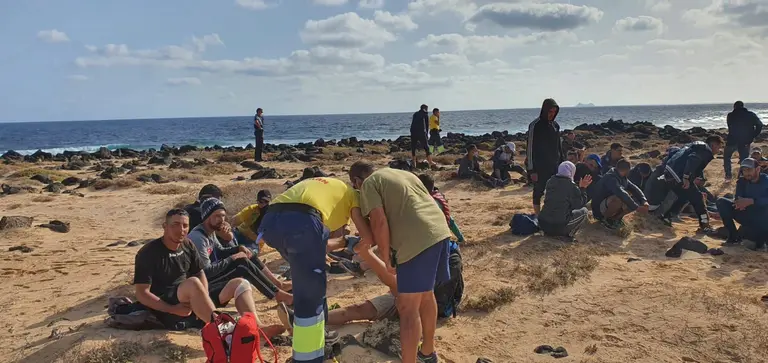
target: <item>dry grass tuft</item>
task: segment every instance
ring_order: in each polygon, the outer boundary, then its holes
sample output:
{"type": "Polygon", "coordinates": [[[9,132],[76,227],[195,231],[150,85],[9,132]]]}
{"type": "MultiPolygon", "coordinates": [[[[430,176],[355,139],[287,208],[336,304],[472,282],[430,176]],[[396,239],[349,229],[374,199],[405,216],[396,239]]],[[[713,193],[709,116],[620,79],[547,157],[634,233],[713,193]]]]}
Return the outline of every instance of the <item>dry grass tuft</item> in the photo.
{"type": "Polygon", "coordinates": [[[520,296],[520,287],[502,287],[497,289],[492,289],[481,295],[470,297],[466,302],[462,304],[462,310],[467,311],[472,310],[486,312],[490,312],[500,307],[513,302],[520,296]]]}
{"type": "Polygon", "coordinates": [[[504,214],[497,216],[497,217],[492,223],[493,226],[502,226],[509,225],[509,224],[512,219],[514,215],[514,213],[504,213],[504,214]]]}
{"type": "Polygon", "coordinates": [[[227,185],[222,188],[223,196],[222,201],[231,215],[236,214],[244,208],[248,206],[256,203],[256,198],[258,191],[265,189],[270,190],[273,196],[276,196],[284,191],[284,188],[280,189],[271,186],[266,186],[260,183],[247,182],[249,183],[238,183],[227,185]]]}
{"type": "Polygon", "coordinates": [[[143,184],[141,183],[135,179],[127,177],[123,177],[125,178],[121,178],[114,181],[114,186],[118,188],[134,188],[139,187],[143,184]]]}
{"type": "Polygon", "coordinates": [[[113,180],[105,179],[99,179],[92,185],[93,189],[97,190],[101,190],[109,188],[115,185],[113,180]]]}
{"type": "Polygon", "coordinates": [[[201,168],[199,172],[204,175],[208,176],[227,175],[236,173],[239,169],[237,165],[233,164],[224,164],[219,163],[207,165],[201,168]]]}
{"type": "Polygon", "coordinates": [[[144,189],[148,194],[158,195],[175,195],[188,194],[192,193],[193,189],[192,187],[183,185],[175,184],[159,184],[157,185],[152,185],[144,189]]]}
{"type": "Polygon", "coordinates": [[[43,203],[50,202],[55,200],[57,199],[53,196],[48,195],[44,196],[41,196],[35,197],[31,200],[34,202],[43,203]]]}
{"type": "Polygon", "coordinates": [[[169,362],[184,363],[188,361],[194,352],[192,348],[175,344],[167,338],[163,338],[149,343],[142,343],[131,341],[125,341],[111,340],[86,349],[82,344],[65,353],[57,362],[76,363],[130,363],[137,362],[137,358],[149,354],[162,356],[164,362],[169,362]]]}
{"type": "Polygon", "coordinates": [[[11,178],[30,178],[35,175],[44,175],[48,177],[54,181],[60,181],[71,176],[69,174],[59,171],[40,168],[29,168],[17,171],[8,176],[11,178]]]}
{"type": "Polygon", "coordinates": [[[188,172],[180,170],[151,170],[149,171],[145,171],[140,173],[134,174],[133,178],[137,178],[141,176],[145,176],[149,177],[153,174],[157,174],[161,176],[167,180],[173,182],[179,182],[181,181],[193,183],[200,183],[204,182],[204,178],[202,176],[188,172]]]}
{"type": "Polygon", "coordinates": [[[218,162],[223,162],[240,163],[253,157],[253,151],[243,151],[241,152],[229,152],[221,154],[218,158],[218,162]]]}
{"type": "Polygon", "coordinates": [[[535,295],[544,296],[551,294],[558,288],[567,287],[572,285],[579,280],[588,278],[600,263],[595,256],[599,253],[593,248],[589,248],[584,246],[576,245],[560,249],[551,254],[548,258],[544,258],[536,264],[525,266],[522,268],[526,277],[525,287],[527,291],[535,295]]]}
{"type": "Polygon", "coordinates": [[[593,355],[597,353],[598,349],[597,345],[596,344],[592,344],[592,345],[586,347],[584,351],[585,354],[589,355],[593,355]]]}
{"type": "Polygon", "coordinates": [[[13,210],[18,209],[22,207],[23,207],[23,205],[19,203],[14,203],[16,204],[12,204],[7,207],[8,210],[13,210]]]}
{"type": "Polygon", "coordinates": [[[448,154],[440,154],[442,155],[433,156],[433,161],[441,165],[450,166],[456,165],[455,164],[456,160],[462,157],[460,156],[462,155],[448,154]]]}

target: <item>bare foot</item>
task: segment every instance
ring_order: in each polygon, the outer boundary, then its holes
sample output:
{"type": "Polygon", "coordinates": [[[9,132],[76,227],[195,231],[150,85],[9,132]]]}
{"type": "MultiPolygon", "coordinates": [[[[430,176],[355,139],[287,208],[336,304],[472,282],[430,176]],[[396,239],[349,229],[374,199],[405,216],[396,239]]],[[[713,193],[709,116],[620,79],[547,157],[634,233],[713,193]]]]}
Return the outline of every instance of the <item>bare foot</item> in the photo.
{"type": "Polygon", "coordinates": [[[282,283],[281,281],[280,289],[287,292],[292,290],[292,282],[290,281],[283,281],[282,283]]]}
{"type": "Polygon", "coordinates": [[[263,328],[262,329],[267,337],[270,338],[280,335],[287,330],[281,325],[271,325],[263,328]]]}

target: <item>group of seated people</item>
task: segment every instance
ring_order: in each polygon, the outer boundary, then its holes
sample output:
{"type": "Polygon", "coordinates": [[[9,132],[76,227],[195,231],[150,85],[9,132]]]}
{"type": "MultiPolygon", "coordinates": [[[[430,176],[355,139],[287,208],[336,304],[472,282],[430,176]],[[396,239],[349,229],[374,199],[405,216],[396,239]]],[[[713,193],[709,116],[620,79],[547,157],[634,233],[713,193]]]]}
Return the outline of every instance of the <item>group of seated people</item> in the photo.
{"type": "MultiPolygon", "coordinates": [[[[139,303],[152,312],[167,329],[179,330],[209,322],[215,309],[223,307],[233,300],[238,313],[256,313],[252,294],[253,286],[263,296],[278,303],[277,312],[282,324],[273,326],[260,325],[268,336],[280,335],[287,330],[293,333],[295,321],[293,288],[297,285],[276,276],[259,260],[258,255],[263,249],[263,233],[259,233],[259,226],[270,207],[271,193],[266,190],[259,191],[256,197],[256,204],[248,206],[228,220],[221,189],[209,183],[198,193],[198,200],[182,209],[173,209],[169,211],[163,224],[163,237],[149,243],[137,253],[134,278],[135,290],[139,303]],[[201,324],[178,324],[191,319],[201,324]]],[[[397,297],[398,293],[397,276],[377,254],[378,246],[372,246],[372,240],[349,236],[348,224],[334,231],[330,231],[327,250],[329,257],[347,262],[358,260],[362,271],[372,270],[383,284],[389,288],[389,293],[349,306],[327,311],[327,325],[338,325],[360,320],[372,321],[398,317],[397,297]],[[343,251],[352,252],[345,257],[343,251]]],[[[458,256],[458,244],[465,240],[450,212],[446,197],[435,187],[433,178],[425,174],[418,178],[444,216],[446,224],[457,240],[451,243],[450,276],[461,275],[461,260],[458,256]]],[[[333,343],[339,336],[331,331],[326,331],[325,343],[333,343]]],[[[438,308],[453,311],[454,305],[445,306],[437,297],[438,308]]],[[[444,310],[439,316],[450,316],[444,310]]],[[[435,295],[438,291],[440,285],[435,287],[435,295]]]]}
{"type": "Polygon", "coordinates": [[[467,154],[457,161],[459,167],[457,173],[457,177],[461,179],[471,179],[479,181],[492,188],[503,187],[517,180],[512,178],[510,172],[514,172],[521,175],[521,180],[527,179],[527,173],[525,169],[514,161],[516,147],[513,142],[506,142],[495,150],[491,160],[493,163],[493,170],[492,174],[487,174],[482,170],[480,162],[479,151],[476,145],[472,144],[467,146],[467,154]]]}
{"type": "Polygon", "coordinates": [[[612,144],[609,150],[602,158],[595,154],[588,155],[582,159],[578,158],[584,150],[567,150],[568,160],[560,165],[557,174],[548,181],[544,198],[544,204],[538,216],[539,227],[547,235],[557,236],[572,240],[576,233],[587,221],[587,205],[591,203],[591,214],[607,228],[616,229],[624,226],[623,217],[632,212],[646,213],[654,212],[663,223],[670,226],[679,219],[679,215],[686,206],[690,206],[699,222],[701,232],[712,235],[717,234],[710,224],[710,215],[718,216],[723,222],[728,232],[727,244],[738,244],[745,238],[755,242],[754,248],[761,248],[768,240],[768,225],[758,222],[768,214],[768,175],[764,174],[768,161],[762,158],[761,148],[754,148],[751,157],[740,163],[741,175],[733,198],[717,198],[706,189],[703,171],[723,146],[723,140],[718,136],[711,136],[705,140],[669,149],[661,164],[653,169],[649,163],[640,163],[633,166],[623,155],[623,145],[616,143],[612,144]],[[737,230],[733,221],[741,223],[741,228],[737,230]]]}

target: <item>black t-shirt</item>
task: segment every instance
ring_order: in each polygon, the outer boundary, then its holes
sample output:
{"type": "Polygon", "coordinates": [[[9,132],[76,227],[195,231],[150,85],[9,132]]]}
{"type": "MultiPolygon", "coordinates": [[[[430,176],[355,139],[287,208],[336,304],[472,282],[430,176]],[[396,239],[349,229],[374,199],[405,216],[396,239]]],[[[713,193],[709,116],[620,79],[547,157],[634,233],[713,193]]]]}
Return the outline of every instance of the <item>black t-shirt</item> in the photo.
{"type": "Polygon", "coordinates": [[[194,203],[195,204],[190,204],[184,207],[184,209],[189,215],[189,231],[193,230],[197,226],[202,223],[202,214],[199,200],[194,203]]]}
{"type": "Polygon", "coordinates": [[[151,284],[150,292],[158,296],[162,296],[172,287],[177,286],[186,279],[199,274],[203,267],[193,243],[188,240],[183,243],[177,251],[170,251],[163,243],[162,238],[149,242],[138,251],[135,260],[134,284],[151,284]]]}

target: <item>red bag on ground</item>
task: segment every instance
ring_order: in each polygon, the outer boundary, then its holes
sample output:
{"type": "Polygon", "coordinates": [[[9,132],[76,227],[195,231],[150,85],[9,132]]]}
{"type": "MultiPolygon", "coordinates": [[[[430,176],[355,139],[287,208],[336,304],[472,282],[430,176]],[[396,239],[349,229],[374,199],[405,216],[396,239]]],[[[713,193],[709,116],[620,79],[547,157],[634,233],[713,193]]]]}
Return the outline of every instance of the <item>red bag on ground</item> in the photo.
{"type": "Polygon", "coordinates": [[[259,328],[254,313],[246,312],[238,320],[226,313],[214,312],[211,321],[205,325],[201,331],[203,347],[207,357],[206,363],[252,363],[256,362],[265,363],[260,350],[262,336],[274,352],[275,362],[279,360],[277,351],[264,332],[259,328]]]}

